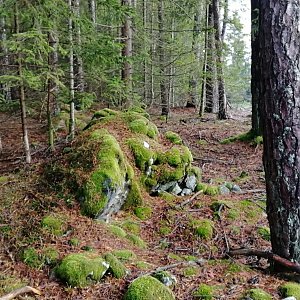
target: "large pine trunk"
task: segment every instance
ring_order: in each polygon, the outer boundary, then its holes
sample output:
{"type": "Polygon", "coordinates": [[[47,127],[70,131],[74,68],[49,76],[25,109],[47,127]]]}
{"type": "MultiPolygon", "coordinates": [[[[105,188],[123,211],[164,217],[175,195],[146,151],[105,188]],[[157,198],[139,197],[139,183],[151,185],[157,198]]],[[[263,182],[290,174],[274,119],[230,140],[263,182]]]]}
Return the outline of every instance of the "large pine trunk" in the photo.
{"type": "Polygon", "coordinates": [[[300,0],[286,1],[272,0],[268,1],[260,1],[259,16],[260,23],[259,30],[260,52],[261,99],[262,103],[261,107],[264,143],[264,162],[266,177],[267,199],[267,210],[270,227],[272,248],[274,253],[290,260],[300,263],[300,142],[300,62],[300,50],[299,45],[300,35],[299,31],[300,5],[300,0]]]}

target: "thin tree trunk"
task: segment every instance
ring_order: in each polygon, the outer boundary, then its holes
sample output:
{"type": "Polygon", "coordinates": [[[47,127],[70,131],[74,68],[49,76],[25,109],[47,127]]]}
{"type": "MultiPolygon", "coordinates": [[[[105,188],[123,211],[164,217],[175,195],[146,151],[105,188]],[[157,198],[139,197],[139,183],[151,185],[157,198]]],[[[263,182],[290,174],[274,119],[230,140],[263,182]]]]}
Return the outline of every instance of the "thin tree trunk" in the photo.
{"type": "Polygon", "coordinates": [[[72,0],[68,0],[68,3],[71,16],[70,16],[68,21],[69,41],[70,45],[69,56],[69,79],[70,99],[70,110],[69,131],[69,136],[71,140],[73,140],[75,136],[75,106],[74,101],[75,97],[74,82],[74,60],[73,39],[73,24],[72,17],[73,9],[72,0]]]}
{"type": "MultiPolygon", "coordinates": [[[[133,70],[131,61],[130,60],[132,56],[132,21],[130,16],[126,15],[122,29],[122,38],[124,42],[124,46],[122,51],[122,55],[124,59],[124,63],[122,71],[122,79],[124,82],[126,87],[127,93],[128,94],[126,98],[127,98],[124,104],[128,107],[131,103],[131,100],[130,100],[132,92],[132,74],[133,70]]],[[[122,0],[122,5],[125,7],[130,8],[131,6],[131,0],[122,0]]]]}
{"type": "Polygon", "coordinates": [[[267,200],[267,211],[270,229],[273,253],[300,264],[300,155],[300,133],[299,118],[300,96],[300,50],[299,46],[300,34],[299,22],[300,16],[300,0],[286,1],[271,0],[269,1],[260,1],[259,9],[260,75],[261,86],[260,91],[262,124],[264,143],[264,162],[266,178],[267,200]]]}
{"type": "Polygon", "coordinates": [[[213,13],[212,4],[208,4],[208,27],[206,28],[208,36],[207,37],[207,49],[206,47],[207,55],[207,61],[206,84],[206,95],[205,112],[210,113],[215,112],[216,110],[218,99],[217,90],[218,92],[216,65],[216,47],[214,27],[214,17],[213,13]]]}
{"type": "Polygon", "coordinates": [[[159,58],[160,72],[160,88],[161,104],[162,110],[161,115],[168,117],[169,113],[169,106],[167,88],[165,74],[166,76],[165,65],[165,51],[164,46],[165,48],[164,28],[163,25],[164,15],[163,0],[159,0],[158,3],[158,20],[159,34],[159,38],[157,50],[159,58]]]}
{"type": "Polygon", "coordinates": [[[223,53],[222,55],[223,50],[220,30],[220,23],[219,4],[219,0],[213,0],[212,3],[212,7],[214,19],[215,38],[216,44],[216,49],[217,71],[218,88],[219,100],[219,106],[218,119],[222,120],[228,118],[227,111],[227,107],[225,91],[225,87],[223,71],[223,57],[222,59],[223,53]]]}
{"type": "Polygon", "coordinates": [[[153,29],[154,23],[154,15],[155,1],[151,1],[151,22],[150,26],[151,38],[151,44],[150,55],[151,59],[150,70],[150,87],[151,99],[150,106],[152,106],[154,102],[155,98],[154,85],[154,57],[155,53],[154,34],[154,27],[153,29]]]}
{"type": "MultiPolygon", "coordinates": [[[[175,105],[175,87],[174,83],[175,79],[175,69],[174,64],[173,62],[170,66],[169,75],[170,73],[169,80],[168,99],[169,106],[171,104],[173,108],[175,105]]],[[[174,43],[175,37],[175,20],[173,16],[171,23],[171,43],[174,43]]],[[[173,53],[172,49],[170,52],[170,56],[172,56],[172,51],[173,53]]]]}
{"type": "MultiPolygon", "coordinates": [[[[26,163],[30,164],[31,162],[31,156],[29,139],[27,125],[26,110],[24,81],[23,74],[22,55],[19,51],[17,55],[18,75],[20,79],[19,87],[20,91],[20,102],[21,114],[21,118],[23,137],[24,148],[26,159],[26,163]]],[[[15,28],[17,36],[20,32],[19,15],[18,3],[16,1],[15,6],[15,28]]]]}
{"type": "Polygon", "coordinates": [[[252,133],[257,136],[261,134],[261,130],[259,112],[259,103],[260,93],[259,89],[260,85],[259,68],[259,27],[258,29],[259,23],[259,0],[251,0],[251,35],[252,33],[251,40],[252,57],[251,72],[251,83],[252,105],[252,133]]]}
{"type": "Polygon", "coordinates": [[[223,22],[222,27],[221,38],[222,42],[224,42],[226,31],[226,29],[228,21],[228,0],[224,0],[223,5],[224,5],[224,9],[223,22]]]}
{"type": "Polygon", "coordinates": [[[89,10],[92,23],[95,25],[96,25],[96,4],[95,0],[89,0],[88,2],[89,6],[89,10]]]}
{"type": "MultiPolygon", "coordinates": [[[[148,89],[147,82],[148,84],[147,71],[148,71],[147,64],[147,60],[148,59],[144,58],[143,67],[143,97],[145,102],[147,103],[148,97],[148,89]]],[[[143,28],[145,29],[147,25],[147,0],[143,0],[143,28]]],[[[145,54],[147,50],[147,46],[146,35],[143,42],[144,44],[144,48],[145,54]]]]}

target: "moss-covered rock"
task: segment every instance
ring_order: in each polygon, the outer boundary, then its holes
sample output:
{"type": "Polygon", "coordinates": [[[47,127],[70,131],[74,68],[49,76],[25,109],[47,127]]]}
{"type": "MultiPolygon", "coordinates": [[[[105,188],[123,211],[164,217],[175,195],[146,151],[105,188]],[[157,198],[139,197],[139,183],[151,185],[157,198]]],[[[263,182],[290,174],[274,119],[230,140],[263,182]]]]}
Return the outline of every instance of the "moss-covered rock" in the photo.
{"type": "Polygon", "coordinates": [[[300,300],[300,284],[292,282],[289,282],[284,284],[279,287],[279,291],[283,298],[284,297],[290,297],[294,296],[297,300],[300,300]]]}
{"type": "Polygon", "coordinates": [[[178,134],[171,131],[167,131],[165,134],[166,139],[167,139],[173,143],[174,144],[178,144],[178,145],[182,144],[182,140],[180,136],[178,134]]]}
{"type": "Polygon", "coordinates": [[[127,269],[126,268],[123,264],[117,257],[110,253],[108,253],[104,255],[105,262],[106,261],[109,265],[109,271],[111,271],[112,275],[117,278],[121,278],[125,277],[127,273],[127,269]]]}
{"type": "Polygon", "coordinates": [[[137,207],[134,209],[134,213],[139,219],[144,220],[146,220],[150,218],[151,218],[152,212],[152,208],[150,207],[137,207]]]}
{"type": "Polygon", "coordinates": [[[247,299],[251,298],[253,300],[272,300],[273,298],[270,294],[261,289],[257,288],[255,289],[251,289],[245,293],[245,295],[243,299],[247,299]]]}
{"type": "Polygon", "coordinates": [[[177,281],[176,277],[169,272],[167,271],[158,271],[160,272],[156,272],[153,274],[151,276],[157,279],[166,286],[170,287],[171,286],[175,285],[177,282],[177,281]]]}
{"type": "Polygon", "coordinates": [[[158,130],[155,124],[149,121],[147,118],[140,116],[139,118],[134,120],[129,123],[129,127],[132,132],[146,135],[150,137],[150,138],[154,138],[157,136],[158,132],[158,130]]]}
{"type": "Polygon", "coordinates": [[[122,207],[124,210],[132,208],[135,208],[143,205],[143,200],[140,186],[136,180],[135,180],[131,183],[129,192],[125,201],[122,207]]]}
{"type": "Polygon", "coordinates": [[[104,275],[110,266],[100,257],[93,254],[87,253],[81,254],[71,254],[65,257],[55,271],[56,275],[64,282],[73,287],[83,287],[88,285],[94,282],[98,282],[104,275]]]}
{"type": "Polygon", "coordinates": [[[131,283],[124,297],[124,300],[175,300],[175,297],[171,290],[160,282],[159,280],[150,276],[144,276],[136,279],[131,283]]]}
{"type": "Polygon", "coordinates": [[[211,220],[207,219],[192,219],[190,222],[190,226],[191,226],[195,234],[200,237],[206,240],[210,240],[212,238],[213,234],[213,223],[211,220]]]}
{"type": "Polygon", "coordinates": [[[63,234],[65,229],[65,221],[62,216],[55,214],[50,214],[52,215],[48,215],[43,218],[41,223],[43,228],[44,228],[49,231],[53,234],[59,236],[63,234]]]}

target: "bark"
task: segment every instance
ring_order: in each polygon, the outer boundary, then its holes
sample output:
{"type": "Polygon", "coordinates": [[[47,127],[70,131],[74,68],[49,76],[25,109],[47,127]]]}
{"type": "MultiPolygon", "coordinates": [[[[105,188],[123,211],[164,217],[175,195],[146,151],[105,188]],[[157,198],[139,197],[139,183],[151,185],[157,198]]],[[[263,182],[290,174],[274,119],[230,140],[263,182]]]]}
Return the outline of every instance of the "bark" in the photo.
{"type": "Polygon", "coordinates": [[[151,97],[150,106],[152,106],[154,102],[155,98],[154,85],[154,62],[155,52],[154,33],[154,16],[153,12],[155,7],[155,2],[153,1],[151,1],[151,12],[152,10],[150,23],[151,39],[151,44],[150,55],[151,59],[150,68],[150,89],[151,97]]]}
{"type": "MultiPolygon", "coordinates": [[[[71,140],[73,140],[75,136],[75,106],[74,101],[75,97],[74,82],[74,60],[73,39],[73,22],[71,17],[69,17],[68,24],[70,50],[69,51],[69,79],[70,99],[70,110],[69,131],[69,136],[71,140]]],[[[73,9],[72,0],[68,0],[69,9],[72,16],[73,9]]]]}
{"type": "MultiPolygon", "coordinates": [[[[130,16],[126,15],[122,29],[122,37],[124,44],[122,52],[123,60],[124,58],[124,63],[122,71],[122,80],[124,81],[128,95],[126,100],[124,104],[128,107],[129,106],[131,101],[129,100],[128,96],[130,96],[132,92],[132,74],[133,70],[131,61],[130,60],[132,56],[132,21],[130,16]]],[[[131,0],[122,0],[122,5],[129,8],[131,5],[131,0]]]]}
{"type": "MultiPolygon", "coordinates": [[[[148,85],[147,87],[148,79],[147,75],[148,69],[147,60],[148,59],[144,58],[143,67],[143,97],[145,102],[147,103],[148,97],[148,85]]],[[[145,29],[147,25],[147,0],[143,0],[143,28],[145,29]]],[[[145,35],[143,43],[144,43],[144,50],[146,54],[147,48],[147,44],[146,35],[145,35]]]]}
{"type": "Polygon", "coordinates": [[[259,31],[258,27],[259,15],[259,4],[260,0],[251,0],[251,35],[252,33],[251,40],[252,59],[251,70],[251,83],[252,105],[252,131],[255,136],[261,135],[261,130],[259,112],[259,101],[260,93],[259,89],[260,85],[259,68],[260,70],[259,63],[259,31]]]}
{"type": "MultiPolygon", "coordinates": [[[[31,156],[29,138],[28,134],[27,121],[26,114],[25,93],[24,80],[23,73],[22,54],[18,51],[17,57],[18,75],[20,79],[19,87],[20,97],[21,118],[22,128],[23,138],[24,148],[26,159],[26,163],[30,164],[31,162],[31,156]]],[[[18,4],[16,1],[15,6],[15,26],[16,34],[19,34],[20,32],[19,15],[19,11],[18,4]]]]}
{"type": "Polygon", "coordinates": [[[223,57],[222,51],[223,53],[223,47],[221,38],[220,27],[220,21],[219,4],[219,0],[213,0],[212,3],[212,7],[214,19],[214,23],[216,52],[217,74],[218,88],[219,108],[218,115],[218,119],[222,120],[228,118],[227,113],[227,107],[225,91],[225,85],[223,71],[223,57]]]}
{"type": "Polygon", "coordinates": [[[206,81],[206,93],[205,97],[206,99],[205,108],[205,112],[211,113],[216,111],[217,103],[218,101],[217,86],[216,63],[216,53],[215,49],[216,47],[215,43],[214,22],[214,17],[212,8],[212,4],[208,4],[208,25],[206,29],[208,34],[206,52],[207,52],[206,81]]]}
{"type": "Polygon", "coordinates": [[[264,151],[263,155],[266,178],[267,200],[267,211],[270,228],[273,253],[294,262],[300,262],[300,157],[300,124],[299,120],[300,94],[300,50],[299,46],[300,34],[299,30],[300,6],[300,0],[284,1],[272,0],[268,1],[260,1],[259,10],[260,14],[259,18],[260,68],[261,84],[260,88],[261,110],[264,145],[264,151]]]}
{"type": "Polygon", "coordinates": [[[90,0],[88,1],[89,7],[90,17],[93,24],[96,25],[96,4],[95,0],[90,0]]]}
{"type": "Polygon", "coordinates": [[[169,111],[169,106],[167,88],[165,76],[166,72],[165,67],[165,51],[164,46],[165,48],[164,28],[163,23],[164,17],[164,13],[163,0],[159,0],[158,3],[158,19],[159,35],[159,39],[157,49],[158,54],[159,58],[160,70],[160,88],[161,104],[162,110],[161,115],[164,116],[168,117],[169,111]]]}
{"type": "Polygon", "coordinates": [[[226,31],[226,29],[228,21],[228,0],[224,0],[224,12],[222,28],[221,37],[222,42],[224,42],[226,31]]]}

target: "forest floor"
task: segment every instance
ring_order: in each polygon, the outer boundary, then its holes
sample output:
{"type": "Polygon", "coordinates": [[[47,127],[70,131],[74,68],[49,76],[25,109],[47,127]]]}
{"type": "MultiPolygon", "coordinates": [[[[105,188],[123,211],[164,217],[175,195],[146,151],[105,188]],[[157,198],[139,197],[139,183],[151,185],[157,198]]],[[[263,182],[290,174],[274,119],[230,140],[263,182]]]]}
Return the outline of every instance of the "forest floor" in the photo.
{"type": "Polygon", "coordinates": [[[29,168],[22,164],[21,133],[18,115],[11,118],[1,113],[0,118],[3,151],[0,157],[0,296],[22,285],[29,285],[41,291],[42,295],[31,299],[68,299],[72,300],[89,299],[121,299],[130,282],[142,274],[150,272],[157,268],[167,266],[169,272],[176,277],[177,282],[173,290],[177,299],[187,300],[194,299],[193,293],[202,282],[214,287],[214,299],[241,299],[245,292],[252,288],[260,288],[271,294],[274,299],[279,299],[278,286],[285,281],[283,277],[269,272],[267,260],[259,260],[255,257],[230,257],[226,254],[229,249],[248,248],[262,250],[270,250],[270,243],[260,229],[267,226],[265,207],[264,176],[262,162],[262,146],[239,141],[226,144],[220,142],[226,138],[249,131],[251,122],[248,112],[244,110],[234,111],[230,120],[216,121],[214,115],[206,115],[200,120],[193,109],[175,109],[172,113],[168,123],[163,122],[158,114],[153,113],[152,118],[161,132],[171,130],[180,134],[184,142],[192,151],[194,158],[194,165],[202,168],[202,182],[218,185],[231,182],[240,186],[243,192],[211,196],[199,194],[193,199],[189,196],[176,198],[172,203],[157,197],[150,198],[154,213],[150,219],[142,221],[127,212],[120,212],[113,220],[114,224],[121,225],[130,222],[147,244],[147,249],[140,249],[121,238],[115,236],[108,229],[108,225],[96,222],[79,214],[79,207],[77,203],[69,203],[53,194],[46,194],[40,187],[39,179],[43,162],[50,158],[45,146],[45,126],[34,120],[29,121],[31,140],[34,147],[33,166],[29,168]],[[116,279],[108,276],[99,283],[86,288],[67,288],[54,277],[51,266],[43,265],[33,269],[20,260],[22,250],[33,247],[42,253],[43,249],[54,248],[58,251],[61,259],[67,254],[91,249],[101,254],[116,249],[128,249],[133,251],[138,257],[124,262],[130,272],[125,279],[116,279]],[[67,232],[59,237],[47,234],[41,228],[40,223],[43,216],[50,211],[56,211],[64,215],[67,221],[67,232]],[[213,220],[214,232],[212,240],[205,240],[195,237],[188,228],[191,218],[197,219],[206,218],[213,220]],[[192,200],[186,205],[178,209],[178,205],[188,199],[192,200]],[[70,243],[71,238],[76,238],[80,242],[76,245],[70,243]],[[145,269],[141,268],[141,261],[145,262],[145,269]]]}

